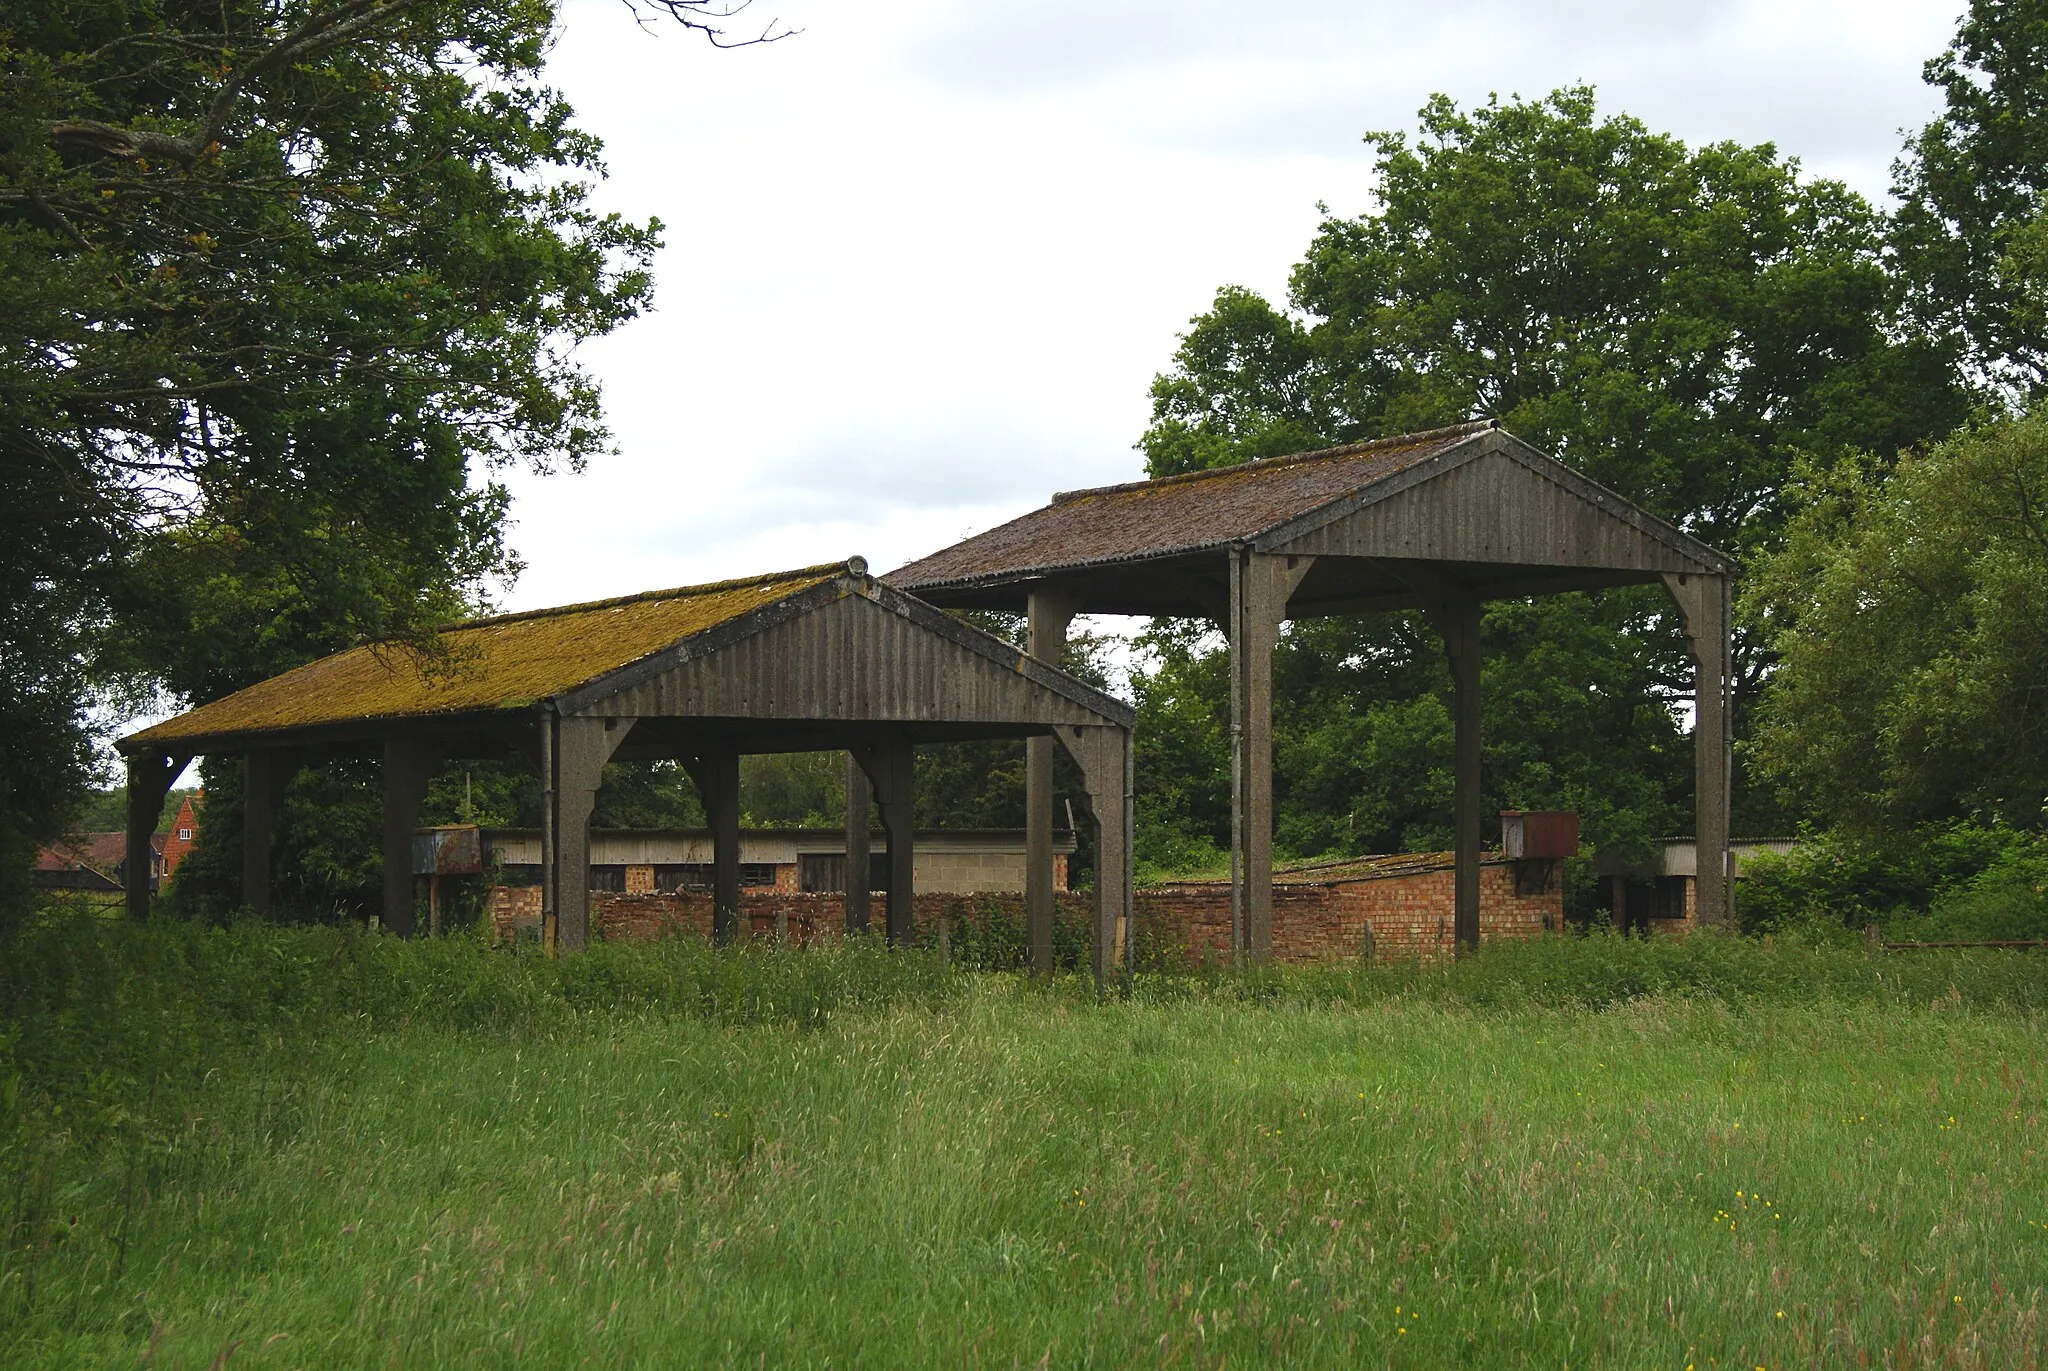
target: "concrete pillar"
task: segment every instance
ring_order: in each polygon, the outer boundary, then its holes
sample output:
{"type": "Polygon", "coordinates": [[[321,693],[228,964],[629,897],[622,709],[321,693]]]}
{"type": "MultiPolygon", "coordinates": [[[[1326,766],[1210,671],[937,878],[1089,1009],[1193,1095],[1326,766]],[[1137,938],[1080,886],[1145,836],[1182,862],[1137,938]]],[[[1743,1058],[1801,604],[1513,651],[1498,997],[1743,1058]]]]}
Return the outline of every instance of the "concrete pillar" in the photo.
{"type": "Polygon", "coordinates": [[[1232,679],[1232,898],[1234,959],[1269,960],[1272,948],[1272,840],[1274,816],[1272,774],[1272,656],[1291,595],[1313,564],[1314,557],[1274,555],[1241,547],[1230,549],[1230,596],[1228,625],[1232,679]]]}
{"type": "Polygon", "coordinates": [[[886,935],[892,946],[907,943],[914,930],[914,754],[910,742],[900,734],[890,732],[855,753],[871,784],[887,841],[889,878],[886,903],[886,935]]]}
{"type": "Polygon", "coordinates": [[[296,768],[277,749],[253,749],[244,754],[242,902],[255,916],[267,916],[271,906],[271,855],[273,839],[285,787],[296,768]]]}
{"type": "Polygon", "coordinates": [[[133,754],[127,759],[126,826],[124,867],[125,909],[129,917],[140,920],[147,917],[152,893],[151,870],[153,851],[152,840],[171,784],[189,761],[189,756],[173,756],[155,751],[133,754]]]}
{"type": "Polygon", "coordinates": [[[866,771],[853,753],[849,752],[846,759],[845,848],[845,926],[848,933],[862,933],[868,929],[870,921],[870,840],[873,800],[871,787],[866,771]]]}
{"type": "Polygon", "coordinates": [[[544,940],[551,948],[574,952],[586,947],[589,934],[589,820],[602,779],[602,769],[632,729],[636,719],[574,716],[555,718],[547,729],[551,744],[543,779],[546,820],[543,837],[544,940]]]}
{"type": "Polygon", "coordinates": [[[1446,648],[1454,686],[1454,937],[1460,951],[1475,950],[1479,942],[1481,830],[1481,703],[1480,602],[1474,597],[1458,594],[1432,611],[1446,648]]]}
{"type": "MultiPolygon", "coordinates": [[[[1055,893],[1053,840],[1054,826],[1054,738],[1047,736],[1026,739],[1026,844],[1025,895],[1028,959],[1032,974],[1049,975],[1053,968],[1053,936],[1055,893]]],[[[1034,658],[1058,667],[1078,601],[1071,594],[1055,589],[1035,589],[1028,599],[1028,651],[1034,658]]]]}
{"type": "Polygon", "coordinates": [[[1099,981],[1129,967],[1132,950],[1132,854],[1131,733],[1119,726],[1059,726],[1058,736],[1081,770],[1090,814],[1096,826],[1097,862],[1092,957],[1093,972],[1099,981]]]}
{"type": "Polygon", "coordinates": [[[739,754],[721,751],[685,761],[685,766],[696,783],[705,809],[713,843],[712,916],[712,936],[715,943],[729,944],[738,933],[740,923],[739,754]]]}
{"type": "Polygon", "coordinates": [[[414,931],[414,901],[413,838],[428,785],[446,757],[445,749],[418,735],[389,734],[383,743],[383,816],[382,839],[383,884],[381,922],[384,930],[408,938],[414,931]]]}
{"type": "Polygon", "coordinates": [[[1725,575],[1669,574],[1662,579],[1682,613],[1695,667],[1696,691],[1695,743],[1697,876],[1696,909],[1700,924],[1733,927],[1735,908],[1730,858],[1732,666],[1730,583],[1725,575]]]}

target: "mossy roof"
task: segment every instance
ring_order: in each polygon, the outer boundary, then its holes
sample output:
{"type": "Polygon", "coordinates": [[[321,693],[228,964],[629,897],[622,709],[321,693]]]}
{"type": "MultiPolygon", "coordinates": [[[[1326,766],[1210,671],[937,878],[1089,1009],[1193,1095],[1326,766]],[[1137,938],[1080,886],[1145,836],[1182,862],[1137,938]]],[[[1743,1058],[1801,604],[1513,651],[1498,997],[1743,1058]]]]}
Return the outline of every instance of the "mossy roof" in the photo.
{"type": "Polygon", "coordinates": [[[123,739],[124,748],[171,745],[186,740],[420,716],[513,710],[574,690],[627,665],[855,569],[850,563],[837,564],[470,621],[447,627],[429,645],[389,642],[359,646],[280,674],[123,739]]]}
{"type": "Polygon", "coordinates": [[[1393,437],[1145,481],[1057,494],[1049,505],[950,546],[888,574],[888,583],[917,594],[929,589],[1032,577],[1068,569],[1176,556],[1252,538],[1447,451],[1496,427],[1489,419],[1423,433],[1393,437]]]}

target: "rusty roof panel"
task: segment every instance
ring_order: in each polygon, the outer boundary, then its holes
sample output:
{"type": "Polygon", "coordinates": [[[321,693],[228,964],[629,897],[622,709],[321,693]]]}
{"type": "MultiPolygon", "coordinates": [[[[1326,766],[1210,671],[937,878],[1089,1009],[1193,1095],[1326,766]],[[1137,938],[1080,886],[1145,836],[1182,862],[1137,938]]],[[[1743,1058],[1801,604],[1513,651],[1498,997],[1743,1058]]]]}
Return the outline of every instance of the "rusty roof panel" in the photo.
{"type": "Polygon", "coordinates": [[[123,746],[172,745],[183,739],[403,717],[518,708],[559,695],[677,643],[852,570],[851,564],[837,563],[802,570],[473,621],[444,629],[433,652],[395,643],[362,645],[273,677],[124,739],[123,746]]]}
{"type": "Polygon", "coordinates": [[[1059,494],[1049,505],[899,569],[885,579],[906,590],[1012,578],[1076,567],[1183,554],[1248,539],[1404,470],[1495,426],[1487,421],[1149,481],[1059,494]]]}

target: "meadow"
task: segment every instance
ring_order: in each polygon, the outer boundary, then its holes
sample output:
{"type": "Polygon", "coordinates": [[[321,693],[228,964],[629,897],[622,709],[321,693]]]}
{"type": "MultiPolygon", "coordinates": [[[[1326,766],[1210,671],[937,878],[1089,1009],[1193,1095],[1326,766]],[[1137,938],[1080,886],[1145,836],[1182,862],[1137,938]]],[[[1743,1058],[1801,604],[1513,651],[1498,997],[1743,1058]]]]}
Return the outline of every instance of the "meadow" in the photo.
{"type": "Polygon", "coordinates": [[[0,948],[1,1365],[14,1366],[1123,1366],[1326,1365],[1567,1367],[2034,1366],[2048,1266],[2048,1182],[2042,1178],[2048,965],[2027,954],[1883,954],[1719,938],[1669,945],[1572,938],[1494,949],[1451,968],[1386,967],[1142,977],[1112,988],[947,969],[926,952],[713,950],[691,942],[604,948],[559,963],[458,938],[408,944],[324,930],[135,928],[82,917],[32,923],[0,948]]]}

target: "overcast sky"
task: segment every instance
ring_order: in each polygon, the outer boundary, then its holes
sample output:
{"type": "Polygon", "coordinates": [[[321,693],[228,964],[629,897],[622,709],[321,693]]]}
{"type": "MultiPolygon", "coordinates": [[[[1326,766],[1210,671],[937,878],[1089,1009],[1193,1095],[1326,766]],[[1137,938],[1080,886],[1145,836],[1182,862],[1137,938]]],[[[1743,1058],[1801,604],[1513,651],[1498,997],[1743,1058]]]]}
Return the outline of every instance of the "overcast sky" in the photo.
{"type": "Polygon", "coordinates": [[[795,0],[751,12],[802,30],[779,44],[721,53],[655,19],[644,32],[621,0],[570,0],[550,76],[608,150],[602,206],[667,224],[653,311],[582,354],[602,383],[620,450],[577,476],[515,478],[514,541],[530,568],[503,601],[521,609],[863,555],[881,572],[1042,503],[1052,491],[1137,477],[1148,382],[1221,283],[1247,284],[1277,299],[1318,221],[1317,201],[1350,215],[1370,204],[1366,130],[1410,127],[1421,102],[1439,90],[1464,103],[1590,81],[1606,108],[1691,140],[1773,141],[1807,168],[1882,198],[1902,135],[1936,108],[1919,68],[1949,40],[1961,0],[1684,0],[1261,0],[795,0]]]}

